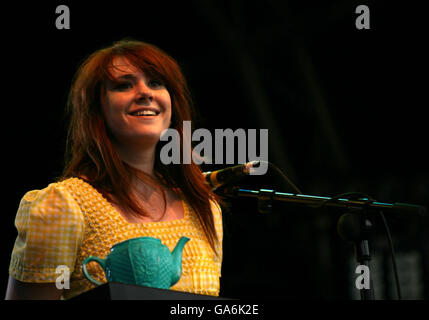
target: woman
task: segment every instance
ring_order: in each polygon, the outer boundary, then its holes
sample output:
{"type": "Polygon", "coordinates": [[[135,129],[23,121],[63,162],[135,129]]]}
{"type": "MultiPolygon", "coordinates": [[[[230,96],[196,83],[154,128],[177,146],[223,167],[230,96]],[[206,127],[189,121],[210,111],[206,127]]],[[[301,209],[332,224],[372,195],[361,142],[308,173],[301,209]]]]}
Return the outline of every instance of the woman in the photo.
{"type": "MultiPolygon", "coordinates": [[[[175,128],[183,139],[182,121],[191,120],[192,103],[186,82],[176,61],[154,45],[132,40],[122,40],[89,56],[76,73],[68,98],[70,121],[66,150],[66,163],[62,177],[42,190],[34,190],[26,193],[21,201],[16,218],[18,233],[11,259],[6,299],[46,299],[71,298],[94,287],[83,275],[81,269],[82,260],[91,255],[105,258],[114,244],[134,237],[149,236],[158,238],[172,250],[182,235],[190,238],[183,251],[181,280],[170,289],[210,295],[218,295],[222,256],[222,218],[217,198],[205,182],[200,168],[194,163],[187,165],[163,165],[159,158],[160,136],[166,128],[175,128]],[[57,266],[67,266],[70,271],[70,289],[59,290],[55,284],[57,266]]],[[[87,269],[94,278],[102,282],[106,281],[103,269],[92,262],[87,269]]]]}

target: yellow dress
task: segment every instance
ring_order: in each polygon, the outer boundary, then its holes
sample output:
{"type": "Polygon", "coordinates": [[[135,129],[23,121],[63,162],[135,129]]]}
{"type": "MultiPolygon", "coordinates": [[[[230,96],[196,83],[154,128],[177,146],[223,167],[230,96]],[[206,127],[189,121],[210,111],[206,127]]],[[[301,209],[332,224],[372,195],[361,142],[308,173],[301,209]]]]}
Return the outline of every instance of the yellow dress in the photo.
{"type": "MultiPolygon", "coordinates": [[[[44,283],[55,282],[60,275],[56,267],[65,266],[70,269],[70,289],[64,289],[62,298],[68,299],[96,287],[85,278],[81,270],[82,261],[90,255],[105,258],[114,244],[136,237],[148,236],[160,239],[171,251],[183,235],[191,239],[183,248],[182,263],[182,275],[179,281],[170,289],[174,290],[214,296],[219,295],[222,257],[222,216],[220,207],[212,202],[212,210],[219,241],[216,245],[218,256],[215,255],[208,242],[197,216],[188,203],[182,199],[185,216],[181,219],[157,222],[129,223],[119,213],[94,187],[79,178],[70,178],[63,181],[49,184],[46,188],[27,192],[21,200],[15,221],[18,234],[11,256],[9,273],[13,278],[25,282],[44,283]]],[[[98,264],[90,263],[87,267],[89,273],[98,281],[106,282],[104,272],[98,264]]]]}

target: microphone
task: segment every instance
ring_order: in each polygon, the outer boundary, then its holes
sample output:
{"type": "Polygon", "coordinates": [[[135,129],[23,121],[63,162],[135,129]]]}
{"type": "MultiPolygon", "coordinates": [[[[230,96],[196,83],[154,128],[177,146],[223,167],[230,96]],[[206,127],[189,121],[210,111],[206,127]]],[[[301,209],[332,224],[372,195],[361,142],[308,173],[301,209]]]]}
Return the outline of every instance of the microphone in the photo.
{"type": "Polygon", "coordinates": [[[238,181],[245,176],[251,174],[253,167],[259,164],[259,161],[252,161],[247,163],[211,172],[212,171],[206,172],[202,172],[205,178],[207,183],[211,186],[212,190],[214,190],[223,185],[238,181]]]}

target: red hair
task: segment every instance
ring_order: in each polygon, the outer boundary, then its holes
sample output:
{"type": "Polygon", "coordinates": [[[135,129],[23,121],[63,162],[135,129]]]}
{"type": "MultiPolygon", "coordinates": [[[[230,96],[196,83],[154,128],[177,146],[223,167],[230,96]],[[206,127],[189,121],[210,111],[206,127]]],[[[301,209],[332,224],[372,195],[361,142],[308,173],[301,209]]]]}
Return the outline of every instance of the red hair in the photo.
{"type": "MultiPolygon", "coordinates": [[[[93,52],[81,65],[74,76],[67,103],[67,109],[70,119],[66,146],[65,165],[61,179],[72,177],[83,177],[110,201],[117,202],[137,215],[146,215],[145,209],[141,207],[133,196],[131,180],[136,176],[142,180],[154,186],[159,185],[147,175],[129,166],[121,160],[111,141],[111,136],[103,116],[100,99],[100,95],[104,91],[106,80],[113,79],[109,70],[115,57],[123,57],[150,77],[155,77],[162,80],[170,95],[172,103],[172,117],[170,127],[176,129],[183,142],[183,121],[191,121],[193,113],[193,104],[186,81],[177,62],[163,51],[154,45],[134,40],[122,40],[109,47],[93,52]]],[[[159,158],[159,144],[158,142],[155,158],[155,170],[169,187],[180,190],[197,215],[209,242],[215,252],[215,243],[218,239],[211,210],[210,201],[220,202],[219,197],[215,195],[205,181],[199,166],[194,163],[178,165],[164,165],[159,158]]],[[[180,146],[183,155],[182,144],[180,146]]]]}

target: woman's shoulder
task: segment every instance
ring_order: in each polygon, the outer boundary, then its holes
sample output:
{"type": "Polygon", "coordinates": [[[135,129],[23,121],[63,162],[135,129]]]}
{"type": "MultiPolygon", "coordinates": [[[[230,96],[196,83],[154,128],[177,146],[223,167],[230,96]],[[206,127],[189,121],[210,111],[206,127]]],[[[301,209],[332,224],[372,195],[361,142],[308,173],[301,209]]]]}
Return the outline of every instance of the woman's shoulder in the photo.
{"type": "Polygon", "coordinates": [[[64,195],[65,191],[61,186],[62,185],[58,182],[53,182],[39,189],[32,189],[30,190],[25,193],[22,199],[23,202],[27,202],[32,203],[39,202],[43,199],[47,198],[48,197],[60,197],[64,195]]]}
{"type": "Polygon", "coordinates": [[[23,200],[30,202],[36,201],[42,197],[45,197],[50,195],[52,196],[56,195],[57,196],[63,196],[70,192],[70,186],[78,186],[79,184],[77,180],[80,180],[76,178],[68,178],[66,179],[57,181],[50,183],[42,188],[38,189],[32,189],[26,192],[23,197],[23,200]]]}
{"type": "Polygon", "coordinates": [[[16,218],[16,223],[37,223],[37,225],[46,224],[52,225],[54,223],[61,224],[60,221],[79,221],[79,225],[83,220],[82,213],[80,207],[75,200],[69,191],[65,188],[61,182],[54,182],[41,189],[34,189],[25,193],[20,202],[16,218]]]}
{"type": "Polygon", "coordinates": [[[26,192],[22,198],[20,204],[20,208],[49,207],[54,207],[71,208],[75,211],[78,211],[78,203],[79,198],[95,197],[95,191],[89,183],[80,178],[72,177],[53,182],[40,189],[33,189],[26,192]]]}
{"type": "Polygon", "coordinates": [[[67,190],[70,192],[80,192],[78,193],[91,191],[94,189],[85,177],[70,177],[59,181],[55,183],[57,187],[67,190]]]}

